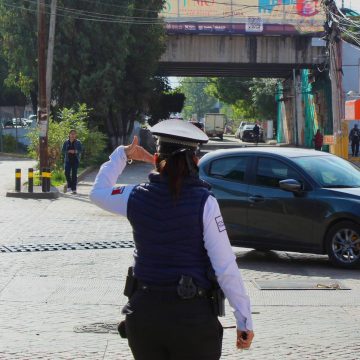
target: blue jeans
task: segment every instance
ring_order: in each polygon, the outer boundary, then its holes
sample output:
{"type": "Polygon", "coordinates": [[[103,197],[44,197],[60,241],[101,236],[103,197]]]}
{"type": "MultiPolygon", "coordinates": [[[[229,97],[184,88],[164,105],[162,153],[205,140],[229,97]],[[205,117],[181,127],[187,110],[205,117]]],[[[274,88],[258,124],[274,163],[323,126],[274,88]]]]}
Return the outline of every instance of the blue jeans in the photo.
{"type": "Polygon", "coordinates": [[[76,159],[75,161],[70,163],[69,161],[65,163],[65,174],[67,182],[67,186],[69,189],[70,187],[72,191],[76,191],[77,181],[77,172],[79,163],[76,159]]]}

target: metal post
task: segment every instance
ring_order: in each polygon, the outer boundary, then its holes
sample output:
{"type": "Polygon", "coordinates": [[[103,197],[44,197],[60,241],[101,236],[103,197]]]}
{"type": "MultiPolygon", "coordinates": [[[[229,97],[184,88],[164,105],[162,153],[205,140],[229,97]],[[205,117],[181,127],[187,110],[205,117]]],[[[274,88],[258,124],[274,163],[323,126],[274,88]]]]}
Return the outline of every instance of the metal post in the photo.
{"type": "Polygon", "coordinates": [[[31,193],[33,192],[33,168],[29,168],[28,171],[28,192],[31,193]]]}
{"type": "Polygon", "coordinates": [[[45,0],[38,0],[38,85],[39,91],[38,95],[39,99],[38,116],[38,121],[40,129],[39,141],[40,151],[40,170],[48,166],[48,136],[47,138],[48,126],[47,101],[46,100],[46,53],[45,42],[46,44],[45,31],[46,22],[45,13],[45,0]]]}
{"type": "Polygon", "coordinates": [[[17,192],[21,192],[21,169],[16,169],[15,172],[15,191],[17,192]]]}

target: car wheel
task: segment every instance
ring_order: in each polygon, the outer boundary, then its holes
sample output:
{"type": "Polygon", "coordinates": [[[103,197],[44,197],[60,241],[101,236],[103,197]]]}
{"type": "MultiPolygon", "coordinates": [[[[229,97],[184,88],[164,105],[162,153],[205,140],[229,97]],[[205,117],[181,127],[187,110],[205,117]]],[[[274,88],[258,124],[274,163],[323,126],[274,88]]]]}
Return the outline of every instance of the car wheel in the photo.
{"type": "Polygon", "coordinates": [[[330,228],[326,237],[326,250],[330,260],[334,265],[346,268],[354,268],[360,266],[360,226],[350,221],[342,221],[330,228]]]}

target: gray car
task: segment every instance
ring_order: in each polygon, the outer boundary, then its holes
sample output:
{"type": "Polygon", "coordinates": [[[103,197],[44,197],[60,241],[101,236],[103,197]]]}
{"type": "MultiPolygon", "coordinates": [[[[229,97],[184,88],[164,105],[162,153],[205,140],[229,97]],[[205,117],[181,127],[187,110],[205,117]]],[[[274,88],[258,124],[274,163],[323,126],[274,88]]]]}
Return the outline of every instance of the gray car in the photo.
{"type": "Polygon", "coordinates": [[[214,151],[204,156],[199,163],[201,178],[212,185],[212,190],[219,202],[231,243],[236,246],[250,247],[261,250],[278,250],[327,254],[333,263],[348,268],[358,267],[360,263],[360,168],[336,156],[321,151],[293,148],[246,148],[214,151]]]}

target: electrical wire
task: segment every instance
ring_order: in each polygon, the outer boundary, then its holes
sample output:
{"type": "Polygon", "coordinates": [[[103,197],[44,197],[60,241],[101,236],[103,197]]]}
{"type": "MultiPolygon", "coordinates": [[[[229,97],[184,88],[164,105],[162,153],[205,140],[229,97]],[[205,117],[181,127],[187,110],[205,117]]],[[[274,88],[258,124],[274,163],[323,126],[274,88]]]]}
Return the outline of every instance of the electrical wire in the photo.
{"type": "MultiPolygon", "coordinates": [[[[59,11],[58,15],[63,17],[68,16],[77,19],[102,22],[115,23],[125,23],[129,24],[133,23],[145,25],[152,24],[163,24],[162,17],[160,22],[158,17],[154,18],[137,16],[116,15],[107,13],[102,13],[93,11],[69,8],[69,7],[58,6],[59,11]]],[[[243,10],[242,15],[246,15],[246,13],[251,12],[254,8],[261,9],[268,9],[263,6],[250,5],[244,4],[237,4],[226,2],[208,1],[204,0],[204,2],[208,2],[214,4],[231,5],[229,6],[235,7],[229,14],[223,13],[222,17],[215,13],[211,18],[212,20],[216,19],[218,20],[230,17],[234,17],[235,12],[243,10]]],[[[34,10],[18,6],[5,2],[3,2],[4,5],[9,7],[32,12],[37,12],[34,10]]],[[[297,14],[297,12],[287,11],[285,9],[288,5],[283,5],[283,9],[271,9],[274,11],[280,12],[285,15],[288,14],[297,14]]],[[[133,11],[147,11],[156,13],[156,10],[144,9],[138,9],[134,8],[133,11]]],[[[94,0],[80,0],[79,1],[91,3],[96,3],[94,0]]],[[[24,0],[31,4],[37,3],[35,0],[24,0]]],[[[116,5],[114,6],[122,9],[127,8],[124,6],[116,5]]],[[[163,12],[164,16],[166,16],[166,12],[163,12]]],[[[192,20],[192,22],[197,22],[196,20],[192,20]]],[[[295,5],[298,3],[295,3],[290,5],[295,5]]],[[[168,14],[176,14],[174,13],[167,13],[168,14]]],[[[104,4],[109,6],[111,4],[104,4]]]]}
{"type": "MultiPolygon", "coordinates": [[[[64,14],[58,13],[57,12],[57,16],[64,17],[70,17],[74,19],[81,20],[99,22],[106,23],[119,24],[123,24],[146,25],[163,25],[164,23],[162,19],[157,19],[157,21],[135,21],[131,19],[129,20],[124,19],[120,20],[112,20],[100,18],[81,16],[72,16],[64,14]]],[[[6,2],[2,2],[4,6],[16,9],[34,13],[37,14],[38,11],[35,9],[26,8],[10,4],[6,2]]],[[[45,10],[45,14],[50,15],[51,15],[51,12],[45,10]]]]}

